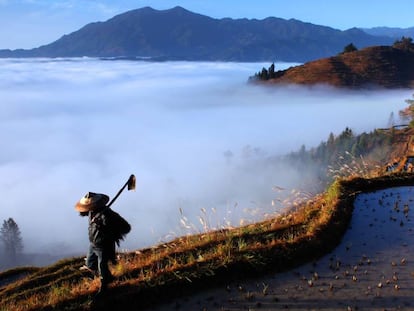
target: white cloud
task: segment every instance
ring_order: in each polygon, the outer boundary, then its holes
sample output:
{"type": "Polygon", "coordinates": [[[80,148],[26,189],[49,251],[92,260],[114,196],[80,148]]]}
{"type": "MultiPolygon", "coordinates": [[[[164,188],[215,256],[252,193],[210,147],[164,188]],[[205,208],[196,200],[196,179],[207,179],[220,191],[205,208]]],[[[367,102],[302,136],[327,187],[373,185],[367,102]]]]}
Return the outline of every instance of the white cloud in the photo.
{"type": "Polygon", "coordinates": [[[0,220],[13,216],[21,228],[28,249],[38,248],[55,243],[62,243],[80,252],[86,245],[86,220],[78,217],[73,208],[76,201],[88,191],[98,191],[113,196],[132,172],[137,176],[137,189],[135,193],[124,193],[114,205],[134,226],[125,246],[138,247],[153,243],[179,227],[180,206],[190,218],[200,213],[201,207],[209,210],[213,225],[227,218],[249,217],[242,211],[262,207],[259,215],[271,211],[272,185],[295,187],[298,178],[293,170],[283,170],[275,165],[267,166],[261,161],[265,156],[297,150],[301,145],[315,146],[327,138],[330,132],[339,133],[347,126],[359,132],[385,126],[390,114],[404,106],[404,99],[412,97],[410,91],[364,92],[335,91],[324,88],[264,88],[246,85],[247,77],[262,68],[263,64],[207,63],[167,62],[163,63],[84,60],[0,60],[0,131],[3,148],[0,157],[0,193],[2,197],[0,220]],[[216,207],[218,217],[210,211],[216,207]]]}

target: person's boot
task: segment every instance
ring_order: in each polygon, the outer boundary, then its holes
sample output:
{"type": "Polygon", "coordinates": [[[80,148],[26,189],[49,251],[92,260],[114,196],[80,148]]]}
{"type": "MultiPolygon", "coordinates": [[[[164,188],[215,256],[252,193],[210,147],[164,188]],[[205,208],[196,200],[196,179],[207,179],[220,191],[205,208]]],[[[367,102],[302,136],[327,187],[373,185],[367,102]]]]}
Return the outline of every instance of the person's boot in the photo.
{"type": "Polygon", "coordinates": [[[101,284],[99,289],[95,296],[97,298],[103,297],[106,294],[108,286],[108,282],[107,282],[101,278],[101,284]]]}
{"type": "Polygon", "coordinates": [[[79,269],[83,274],[92,279],[97,276],[98,276],[98,271],[92,269],[85,265],[84,265],[79,268],[79,269]]]}

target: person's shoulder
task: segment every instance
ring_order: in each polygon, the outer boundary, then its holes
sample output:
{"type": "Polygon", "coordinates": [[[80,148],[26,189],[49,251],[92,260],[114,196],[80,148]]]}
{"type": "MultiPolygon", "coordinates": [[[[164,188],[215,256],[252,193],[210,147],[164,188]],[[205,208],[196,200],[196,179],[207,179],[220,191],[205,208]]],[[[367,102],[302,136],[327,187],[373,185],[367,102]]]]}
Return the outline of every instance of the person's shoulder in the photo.
{"type": "Polygon", "coordinates": [[[117,213],[110,208],[111,207],[106,207],[102,212],[103,215],[107,216],[111,216],[115,213],[117,213]]]}
{"type": "Polygon", "coordinates": [[[106,208],[102,211],[102,216],[106,219],[112,221],[115,217],[116,219],[117,213],[108,207],[106,208]]]}

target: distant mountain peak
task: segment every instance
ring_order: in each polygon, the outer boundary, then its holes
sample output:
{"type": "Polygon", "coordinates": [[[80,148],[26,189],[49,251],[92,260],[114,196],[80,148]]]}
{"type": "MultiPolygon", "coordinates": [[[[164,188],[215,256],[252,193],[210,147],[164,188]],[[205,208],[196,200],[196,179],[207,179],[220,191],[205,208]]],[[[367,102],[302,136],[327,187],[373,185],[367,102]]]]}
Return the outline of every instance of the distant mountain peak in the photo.
{"type": "Polygon", "coordinates": [[[140,13],[151,14],[159,11],[149,6],[146,6],[144,7],[132,10],[119,14],[119,15],[131,13],[131,12],[140,13]]]}
{"type": "Polygon", "coordinates": [[[171,9],[169,10],[172,11],[180,11],[191,12],[186,9],[180,6],[176,6],[171,9]]]}
{"type": "Polygon", "coordinates": [[[184,13],[182,12],[189,13],[193,13],[180,6],[176,6],[172,8],[168,9],[154,9],[154,8],[150,6],[146,6],[144,7],[128,11],[120,14],[120,15],[125,14],[131,13],[132,12],[136,13],[153,14],[171,14],[184,13]]]}

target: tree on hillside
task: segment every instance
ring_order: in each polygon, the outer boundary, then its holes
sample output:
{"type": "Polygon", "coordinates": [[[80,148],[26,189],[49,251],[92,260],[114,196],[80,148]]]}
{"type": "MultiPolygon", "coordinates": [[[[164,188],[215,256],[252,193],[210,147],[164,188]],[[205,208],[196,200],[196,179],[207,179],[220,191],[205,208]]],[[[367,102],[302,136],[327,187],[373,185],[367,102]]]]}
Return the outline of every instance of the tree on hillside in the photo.
{"type": "MultiPolygon", "coordinates": [[[[399,112],[400,117],[403,121],[408,122],[409,122],[410,127],[414,127],[414,99],[409,99],[405,100],[405,101],[408,105],[409,106],[399,112]]],[[[414,98],[414,94],[413,93],[413,98],[414,98]]]]}
{"type": "Polygon", "coordinates": [[[413,39],[409,37],[404,37],[404,35],[401,39],[394,42],[393,47],[399,49],[409,51],[414,51],[414,48],[413,39]]]}
{"type": "Polygon", "coordinates": [[[273,62],[272,64],[269,68],[268,72],[269,76],[269,79],[273,79],[275,76],[275,66],[273,62]]]}
{"type": "Polygon", "coordinates": [[[264,66],[262,69],[262,70],[256,73],[255,73],[254,77],[250,77],[251,80],[260,80],[265,81],[267,80],[276,78],[282,75],[281,71],[276,71],[275,69],[275,65],[273,62],[267,70],[264,66]]]}
{"type": "Polygon", "coordinates": [[[321,142],[319,146],[306,150],[303,145],[298,151],[290,153],[285,159],[289,162],[290,167],[295,167],[303,176],[307,175],[311,172],[316,175],[321,185],[327,185],[338,174],[345,176],[357,171],[366,173],[366,163],[370,162],[375,164],[384,163],[389,160],[389,154],[392,147],[393,137],[386,132],[376,130],[372,132],[355,135],[351,128],[347,127],[343,132],[336,136],[330,132],[327,142],[321,142]]]}
{"type": "Polygon", "coordinates": [[[2,243],[3,249],[3,253],[6,260],[10,262],[15,262],[17,258],[17,254],[21,253],[23,249],[23,244],[21,236],[20,230],[17,224],[12,218],[7,219],[9,220],[4,220],[3,224],[0,230],[0,240],[2,243]]]}
{"type": "Polygon", "coordinates": [[[263,67],[261,72],[259,73],[258,74],[259,79],[264,80],[268,80],[269,78],[268,70],[267,69],[263,67]]]}
{"type": "Polygon", "coordinates": [[[341,54],[347,53],[351,52],[356,51],[358,50],[356,46],[352,43],[349,44],[344,47],[344,48],[343,52],[341,54]]]}

